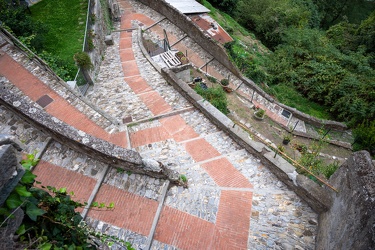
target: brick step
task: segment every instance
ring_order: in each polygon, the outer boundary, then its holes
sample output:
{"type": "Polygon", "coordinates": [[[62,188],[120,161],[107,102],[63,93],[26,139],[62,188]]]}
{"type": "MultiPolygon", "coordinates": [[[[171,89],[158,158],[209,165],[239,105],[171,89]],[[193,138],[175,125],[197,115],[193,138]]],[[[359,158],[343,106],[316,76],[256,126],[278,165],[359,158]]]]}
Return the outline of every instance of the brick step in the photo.
{"type": "Polygon", "coordinates": [[[67,101],[81,112],[85,114],[93,120],[96,124],[104,129],[111,125],[113,123],[106,118],[97,111],[97,107],[93,108],[94,105],[87,104],[88,100],[84,101],[79,98],[80,93],[73,94],[72,90],[67,86],[61,83],[61,80],[47,71],[43,69],[43,67],[34,61],[29,59],[26,55],[15,48],[11,48],[9,45],[2,49],[15,60],[28,70],[32,74],[39,79],[67,101]]]}

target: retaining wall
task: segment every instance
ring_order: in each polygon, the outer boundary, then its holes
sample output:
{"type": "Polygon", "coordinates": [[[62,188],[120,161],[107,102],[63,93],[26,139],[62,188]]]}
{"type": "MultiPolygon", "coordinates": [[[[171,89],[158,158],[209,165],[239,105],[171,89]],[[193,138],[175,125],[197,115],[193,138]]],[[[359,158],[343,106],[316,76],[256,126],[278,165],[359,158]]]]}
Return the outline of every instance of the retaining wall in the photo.
{"type": "Polygon", "coordinates": [[[203,32],[191,19],[163,0],[137,0],[140,2],[148,6],[163,15],[179,28],[183,31],[206,51],[210,54],[220,63],[241,80],[246,87],[257,92],[261,96],[266,99],[267,102],[276,104],[292,113],[295,117],[313,125],[313,126],[320,127],[324,126],[327,130],[329,128],[342,131],[347,129],[346,125],[339,122],[327,120],[322,120],[311,116],[276,101],[251,80],[243,76],[231,61],[222,45],[203,32]]]}

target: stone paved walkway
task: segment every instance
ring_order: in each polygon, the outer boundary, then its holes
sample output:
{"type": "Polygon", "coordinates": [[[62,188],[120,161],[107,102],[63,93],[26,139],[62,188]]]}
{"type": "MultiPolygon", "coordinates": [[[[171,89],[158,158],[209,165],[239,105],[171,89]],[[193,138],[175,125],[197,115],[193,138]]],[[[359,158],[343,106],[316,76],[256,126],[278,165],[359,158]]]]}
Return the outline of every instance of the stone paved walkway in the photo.
{"type": "MultiPolygon", "coordinates": [[[[135,31],[117,33],[114,37],[115,45],[108,47],[96,84],[88,95],[90,100],[118,120],[142,121],[128,128],[130,145],[144,157],[157,159],[189,178],[189,188],[170,187],[156,229],[151,249],[313,249],[317,216],[312,210],[262,165],[259,160],[244,150],[210,122],[204,115],[191,108],[179,114],[155,120],[150,118],[192,106],[166,82],[143,56],[138,46],[137,35],[135,31]]],[[[156,212],[164,181],[121,171],[97,161],[89,156],[80,154],[54,141],[48,148],[41,161],[34,171],[43,185],[52,185],[74,191],[77,199],[87,200],[104,169],[110,168],[95,200],[106,203],[115,202],[114,211],[89,210],[87,222],[98,230],[114,235],[131,242],[136,249],[144,249],[156,212]]],[[[47,93],[55,100],[45,110],[67,123],[93,135],[110,141],[113,136],[99,127],[86,116],[41,82],[7,55],[0,56],[0,74],[34,100],[47,93]],[[12,70],[6,67],[11,64],[23,73],[16,76],[12,70]],[[69,116],[61,109],[69,109],[69,116]],[[29,87],[30,79],[35,88],[29,87]]],[[[133,0],[120,0],[122,14],[121,29],[136,27],[141,24],[148,27],[163,16],[133,0]]],[[[0,108],[1,131],[21,134],[26,133],[37,134],[42,142],[45,136],[10,114],[6,109],[0,108]],[[19,127],[19,131],[14,129],[14,123],[19,127]]],[[[183,34],[166,21],[151,29],[150,36],[157,36],[163,26],[168,26],[167,32],[174,31],[175,35],[168,33],[172,42],[183,34]]],[[[191,55],[197,65],[205,61],[191,50],[191,55]]],[[[187,48],[194,43],[187,38],[178,44],[187,48]]],[[[112,142],[127,146],[128,141],[112,142]]]]}

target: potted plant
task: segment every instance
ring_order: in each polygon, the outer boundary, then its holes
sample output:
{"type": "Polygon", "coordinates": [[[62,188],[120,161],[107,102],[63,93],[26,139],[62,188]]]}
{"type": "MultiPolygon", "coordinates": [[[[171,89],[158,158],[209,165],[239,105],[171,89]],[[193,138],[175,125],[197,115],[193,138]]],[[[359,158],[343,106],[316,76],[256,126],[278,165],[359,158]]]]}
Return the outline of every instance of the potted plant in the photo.
{"type": "Polygon", "coordinates": [[[254,114],[255,118],[259,120],[263,120],[264,118],[265,112],[266,111],[260,108],[258,109],[254,112],[254,114]]]}
{"type": "Polygon", "coordinates": [[[180,59],[185,56],[183,52],[179,51],[175,54],[176,57],[180,59]]]}
{"type": "Polygon", "coordinates": [[[288,145],[291,140],[291,139],[290,135],[286,134],[288,135],[284,135],[283,138],[283,143],[284,145],[288,145]]]}
{"type": "Polygon", "coordinates": [[[229,84],[229,80],[224,78],[224,80],[223,78],[220,82],[222,86],[228,86],[229,84]]]}
{"type": "Polygon", "coordinates": [[[181,63],[183,64],[187,64],[189,61],[187,57],[184,56],[180,58],[181,63]]]}
{"type": "Polygon", "coordinates": [[[225,92],[230,93],[234,90],[228,86],[229,84],[229,80],[224,78],[224,79],[221,80],[220,83],[222,87],[225,92]]]}

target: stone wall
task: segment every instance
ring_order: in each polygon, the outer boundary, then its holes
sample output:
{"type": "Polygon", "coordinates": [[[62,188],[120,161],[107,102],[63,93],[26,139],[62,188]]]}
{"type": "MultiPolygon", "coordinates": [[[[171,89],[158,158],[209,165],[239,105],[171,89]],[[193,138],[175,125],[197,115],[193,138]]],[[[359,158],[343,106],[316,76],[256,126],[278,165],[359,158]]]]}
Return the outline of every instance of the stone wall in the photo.
{"type": "Polygon", "coordinates": [[[4,85],[0,93],[0,105],[3,105],[39,129],[43,130],[54,139],[71,148],[80,152],[93,156],[98,160],[115,167],[141,174],[145,174],[157,178],[168,179],[173,182],[178,182],[178,173],[170,170],[160,163],[146,159],[142,159],[138,152],[120,147],[106,141],[97,138],[76,129],[70,126],[47,113],[40,106],[35,103],[28,97],[19,92],[15,91],[15,87],[9,87],[4,85]]]}
{"type": "Polygon", "coordinates": [[[90,25],[88,32],[91,32],[93,35],[93,41],[95,48],[89,52],[92,62],[94,66],[93,73],[93,79],[95,79],[95,76],[99,70],[103,55],[105,54],[106,46],[105,42],[105,38],[111,31],[107,28],[104,11],[108,12],[108,9],[104,8],[103,7],[99,0],[91,0],[92,4],[90,13],[94,16],[95,21],[90,25]]]}
{"type": "Polygon", "coordinates": [[[324,126],[327,130],[329,128],[342,131],[347,129],[346,125],[339,122],[319,119],[306,114],[283,104],[277,102],[257,85],[251,80],[245,77],[239,72],[237,68],[230,60],[223,46],[204,33],[191,19],[163,0],[137,0],[140,2],[150,7],[164,16],[183,31],[206,51],[210,54],[220,63],[241,80],[244,86],[252,91],[254,90],[265,99],[265,102],[274,103],[287,110],[293,114],[297,118],[309,123],[314,126],[319,127],[324,126]]]}
{"type": "MultiPolygon", "coordinates": [[[[2,206],[10,194],[24,174],[24,169],[19,163],[21,158],[20,152],[21,148],[20,147],[21,143],[17,143],[17,140],[13,137],[6,135],[0,135],[0,207],[2,206]]],[[[0,249],[13,249],[14,247],[13,236],[15,232],[21,224],[23,219],[24,213],[20,208],[14,211],[14,216],[7,220],[6,226],[0,228],[0,249]]],[[[1,222],[4,220],[0,220],[1,222]]]]}
{"type": "Polygon", "coordinates": [[[329,192],[333,202],[329,210],[319,215],[319,227],[316,245],[316,249],[366,250],[375,249],[375,167],[368,152],[366,151],[360,151],[355,153],[331,176],[330,181],[340,191],[336,193],[329,192]]]}

